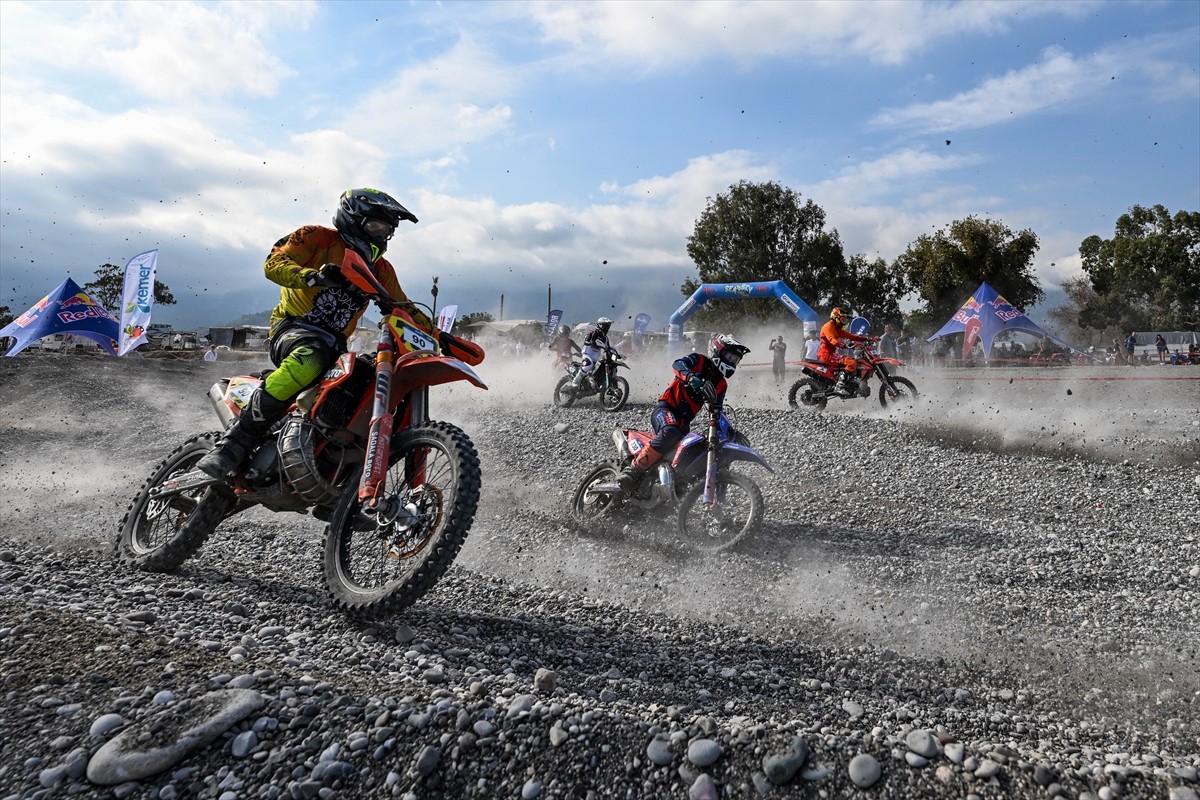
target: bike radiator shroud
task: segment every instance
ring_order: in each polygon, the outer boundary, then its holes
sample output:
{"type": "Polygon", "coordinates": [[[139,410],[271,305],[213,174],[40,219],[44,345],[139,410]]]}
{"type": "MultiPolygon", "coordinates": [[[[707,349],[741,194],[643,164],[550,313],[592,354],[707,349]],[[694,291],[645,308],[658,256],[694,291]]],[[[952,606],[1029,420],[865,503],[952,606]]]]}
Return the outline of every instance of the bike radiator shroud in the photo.
{"type": "Polygon", "coordinates": [[[308,503],[316,505],[331,504],[337,500],[350,464],[345,449],[327,437],[346,427],[374,379],[373,364],[358,358],[348,378],[331,387],[321,396],[317,405],[312,405],[316,398],[303,396],[322,391],[320,385],[303,393],[298,399],[298,406],[312,418],[297,413],[288,417],[278,438],[279,451],[283,473],[295,492],[308,503]]]}

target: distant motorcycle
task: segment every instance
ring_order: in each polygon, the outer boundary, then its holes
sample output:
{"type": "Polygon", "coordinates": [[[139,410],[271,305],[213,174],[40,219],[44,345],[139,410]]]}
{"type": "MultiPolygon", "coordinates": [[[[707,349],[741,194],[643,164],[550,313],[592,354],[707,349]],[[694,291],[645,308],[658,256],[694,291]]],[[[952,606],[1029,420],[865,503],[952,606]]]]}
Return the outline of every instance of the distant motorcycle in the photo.
{"type": "MultiPolygon", "coordinates": [[[[351,283],[375,302],[383,314],[376,353],[344,353],[316,386],[300,394],[293,408],[232,481],[211,477],[193,467],[220,439],[219,433],[204,433],[186,440],[157,466],[133,498],[113,545],[118,562],[145,571],[170,572],[194,554],[224,519],[256,505],[278,512],[311,513],[329,522],[325,532],[323,569],[326,589],[337,608],[364,615],[404,609],[432,588],[455,559],[471,526],[479,500],[481,473],[476,449],[464,430],[430,417],[429,386],[460,381],[487,388],[462,357],[476,365],[484,357],[481,349],[450,335],[428,330],[414,322],[412,303],[394,303],[362,260],[349,248],[341,270],[351,283]]],[[[208,393],[221,424],[230,426],[264,378],[260,375],[228,378],[214,384],[208,393]]]]}
{"type": "Polygon", "coordinates": [[[577,386],[573,380],[582,367],[582,361],[572,361],[567,368],[567,373],[555,386],[553,399],[556,406],[569,407],[582,398],[598,395],[601,407],[607,412],[617,412],[627,404],[630,389],[627,379],[617,373],[619,368],[629,368],[623,357],[617,350],[609,348],[595,366],[590,375],[585,375],[577,386]]]}
{"type": "Polygon", "coordinates": [[[879,378],[878,400],[881,406],[886,408],[889,403],[900,404],[915,401],[919,396],[915,385],[908,379],[892,374],[892,369],[904,364],[898,359],[880,356],[873,344],[868,343],[854,351],[859,366],[855,375],[847,377],[845,386],[849,393],[848,397],[839,394],[835,389],[839,369],[819,361],[804,360],[801,372],[807,377],[799,379],[789,388],[788,401],[792,408],[811,408],[823,412],[829,399],[846,399],[869,398],[872,393],[869,380],[873,374],[879,378]]]}
{"type": "Polygon", "coordinates": [[[658,510],[674,510],[678,533],[685,542],[703,551],[717,552],[729,549],[760,525],[766,511],[761,490],[755,481],[745,474],[729,469],[737,462],[747,462],[775,472],[767,461],[732,424],[728,410],[708,402],[708,423],[704,434],[690,432],[684,436],[671,457],[660,462],[645,475],[633,491],[626,493],[617,482],[618,474],[654,437],[650,432],[627,429],[615,429],[612,435],[619,457],[618,461],[603,461],[591,467],[576,487],[572,500],[572,511],[581,522],[592,523],[603,517],[625,511],[648,513],[658,510]]]}

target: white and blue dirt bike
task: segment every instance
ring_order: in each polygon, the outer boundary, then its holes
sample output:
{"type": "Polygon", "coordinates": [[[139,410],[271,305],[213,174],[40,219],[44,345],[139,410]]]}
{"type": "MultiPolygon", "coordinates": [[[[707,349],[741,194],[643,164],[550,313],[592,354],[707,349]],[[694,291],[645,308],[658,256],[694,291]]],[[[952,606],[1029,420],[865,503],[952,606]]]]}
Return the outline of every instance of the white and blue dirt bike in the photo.
{"type": "Polygon", "coordinates": [[[619,472],[652,440],[654,433],[629,429],[615,429],[612,436],[620,459],[604,461],[592,466],[579,483],[572,498],[572,511],[581,522],[591,525],[606,517],[624,512],[675,511],[678,534],[686,544],[708,553],[728,550],[761,525],[766,508],[760,487],[750,476],[730,468],[739,463],[756,464],[774,473],[769,463],[731,423],[729,410],[707,402],[708,422],[704,433],[688,432],[671,455],[654,466],[631,492],[623,491],[617,481],[619,472]]]}
{"type": "Polygon", "coordinates": [[[558,382],[554,390],[554,405],[562,407],[570,407],[579,399],[598,394],[601,406],[605,411],[612,412],[620,411],[626,404],[629,396],[629,384],[626,378],[618,374],[618,368],[629,368],[623,357],[618,351],[610,348],[603,355],[590,374],[584,376],[577,385],[574,380],[582,366],[582,362],[573,361],[566,367],[567,373],[558,382]]]}

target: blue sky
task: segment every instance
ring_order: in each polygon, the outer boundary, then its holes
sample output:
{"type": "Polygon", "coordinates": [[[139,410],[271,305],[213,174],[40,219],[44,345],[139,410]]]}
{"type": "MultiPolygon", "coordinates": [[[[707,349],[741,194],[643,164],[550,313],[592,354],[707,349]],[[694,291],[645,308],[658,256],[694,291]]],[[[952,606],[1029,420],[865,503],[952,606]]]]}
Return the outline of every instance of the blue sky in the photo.
{"type": "Polygon", "coordinates": [[[548,285],[568,321],[650,312],[658,329],[683,299],[678,286],[695,273],[685,243],[707,201],[740,180],[779,182],[821,205],[849,255],[894,259],[916,238],[974,213],[1038,234],[1037,274],[1048,291],[1079,272],[1078,245],[1088,235],[1112,236],[1116,218],[1134,204],[1163,204],[1171,211],[1200,209],[1200,2],[763,2],[425,2],[53,3],[4,0],[0,12],[0,303],[21,312],[68,276],[84,284],[102,262],[122,263],[143,250],[159,248],[159,274],[180,304],[156,309],[155,320],[192,328],[218,325],[273,305],[278,293],[260,269],[272,242],[305,223],[328,224],[342,189],[371,185],[394,194],[422,220],[397,234],[388,253],[410,295],[428,302],[431,276],[439,275],[439,304],[498,314],[503,292],[505,319],[545,316],[548,285]]]}

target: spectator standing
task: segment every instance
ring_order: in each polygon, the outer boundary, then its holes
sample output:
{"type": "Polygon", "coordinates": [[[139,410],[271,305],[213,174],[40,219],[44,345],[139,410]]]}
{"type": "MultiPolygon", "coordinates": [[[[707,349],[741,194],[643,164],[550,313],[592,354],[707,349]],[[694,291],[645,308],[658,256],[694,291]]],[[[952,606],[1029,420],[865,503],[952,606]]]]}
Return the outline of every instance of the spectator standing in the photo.
{"type": "Polygon", "coordinates": [[[1125,350],[1128,362],[1132,365],[1137,365],[1135,353],[1136,343],[1136,331],[1131,331],[1131,332],[1125,341],[1125,350]]]}
{"type": "Polygon", "coordinates": [[[808,332],[808,337],[804,344],[805,349],[804,358],[807,360],[817,360],[817,353],[820,347],[819,334],[815,329],[808,332]]]}
{"type": "Polygon", "coordinates": [[[785,378],[786,368],[786,353],[787,345],[784,341],[783,336],[780,335],[770,343],[769,349],[772,353],[772,370],[777,384],[781,384],[785,378]]]}
{"type": "Polygon", "coordinates": [[[213,362],[217,361],[218,357],[215,347],[215,344],[210,344],[203,355],[203,359],[207,362],[213,362]]]}
{"type": "Polygon", "coordinates": [[[1155,344],[1160,364],[1166,363],[1166,355],[1168,348],[1167,344],[1161,333],[1156,334],[1155,344]]]}
{"type": "Polygon", "coordinates": [[[898,358],[898,344],[891,324],[885,324],[883,334],[880,338],[879,343],[879,351],[882,356],[892,358],[898,358]]]}

